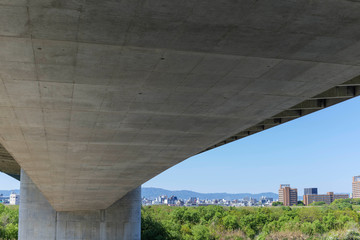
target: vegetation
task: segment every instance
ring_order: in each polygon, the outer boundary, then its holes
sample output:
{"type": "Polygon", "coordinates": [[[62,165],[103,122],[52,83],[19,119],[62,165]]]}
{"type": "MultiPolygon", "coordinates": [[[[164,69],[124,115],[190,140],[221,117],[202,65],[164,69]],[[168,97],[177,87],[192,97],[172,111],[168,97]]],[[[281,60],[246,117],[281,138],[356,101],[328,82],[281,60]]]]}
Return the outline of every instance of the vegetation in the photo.
{"type": "MultiPolygon", "coordinates": [[[[141,227],[143,240],[243,240],[254,239],[258,240],[283,239],[315,239],[325,240],[336,239],[353,240],[360,239],[360,214],[358,211],[360,208],[360,199],[340,199],[335,201],[330,205],[322,205],[303,207],[300,202],[296,207],[288,207],[279,205],[275,207],[242,207],[238,208],[232,207],[211,206],[203,207],[184,207],[150,206],[142,208],[142,223],[141,227]]],[[[0,240],[10,240],[17,239],[18,227],[18,206],[5,206],[0,203],[0,240]]]]}
{"type": "Polygon", "coordinates": [[[10,240],[17,239],[18,237],[18,206],[5,206],[1,204],[0,205],[0,239],[5,240],[10,240]]]}
{"type": "Polygon", "coordinates": [[[298,201],[297,204],[297,206],[304,206],[306,205],[302,202],[304,201],[298,201]]]}
{"type": "Polygon", "coordinates": [[[314,202],[309,205],[313,206],[321,206],[327,204],[323,201],[317,201],[319,202],[314,202]]]}
{"type": "Polygon", "coordinates": [[[272,206],[283,206],[283,203],[281,202],[272,202],[272,206]]]}
{"type": "Polygon", "coordinates": [[[230,207],[211,206],[203,207],[179,207],[157,206],[142,207],[142,239],[145,240],[213,240],[226,240],[255,239],[259,240],[276,239],[344,239],[351,240],[360,239],[360,224],[359,226],[360,215],[357,211],[357,208],[360,204],[359,200],[342,199],[334,201],[331,205],[325,205],[304,207],[300,206],[290,207],[281,206],[273,207],[242,207],[238,208],[230,207]]]}

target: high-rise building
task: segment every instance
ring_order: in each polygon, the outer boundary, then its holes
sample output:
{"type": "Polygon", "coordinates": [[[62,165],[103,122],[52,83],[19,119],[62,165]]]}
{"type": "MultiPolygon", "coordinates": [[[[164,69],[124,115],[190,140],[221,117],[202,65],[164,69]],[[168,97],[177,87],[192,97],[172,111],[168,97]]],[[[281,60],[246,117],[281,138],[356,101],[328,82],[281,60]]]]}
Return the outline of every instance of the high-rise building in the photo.
{"type": "Polygon", "coordinates": [[[314,202],[318,202],[322,201],[328,204],[332,203],[334,200],[339,199],[345,199],[349,198],[349,195],[347,194],[335,194],[332,192],[328,192],[327,194],[317,195],[318,194],[308,195],[304,195],[303,200],[303,201],[305,205],[309,205],[314,202]]]}
{"type": "Polygon", "coordinates": [[[353,177],[352,188],[352,198],[360,198],[360,176],[355,176],[353,177]]]}
{"type": "Polygon", "coordinates": [[[318,189],[316,188],[304,188],[304,195],[317,195],[318,193],[318,189]]]}
{"type": "Polygon", "coordinates": [[[19,205],[20,201],[20,195],[19,195],[15,193],[11,193],[10,196],[10,200],[9,204],[12,205],[19,205]]]}
{"type": "Polygon", "coordinates": [[[279,202],[282,202],[284,206],[287,206],[296,205],[298,200],[297,189],[294,189],[290,188],[290,184],[282,184],[280,185],[279,194],[279,202]]]}

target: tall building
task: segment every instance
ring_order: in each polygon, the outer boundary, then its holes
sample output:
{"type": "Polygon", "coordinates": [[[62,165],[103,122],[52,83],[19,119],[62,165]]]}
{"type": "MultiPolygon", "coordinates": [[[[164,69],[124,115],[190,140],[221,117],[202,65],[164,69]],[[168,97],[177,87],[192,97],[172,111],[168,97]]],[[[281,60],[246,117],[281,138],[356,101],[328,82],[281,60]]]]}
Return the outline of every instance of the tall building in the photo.
{"type": "Polygon", "coordinates": [[[349,195],[347,194],[335,194],[332,192],[328,192],[327,194],[317,195],[318,194],[308,195],[304,195],[303,200],[303,201],[305,205],[309,205],[314,202],[318,202],[322,201],[328,204],[332,203],[334,200],[339,199],[345,199],[349,198],[349,195]]]}
{"type": "Polygon", "coordinates": [[[282,202],[284,206],[287,206],[296,205],[298,200],[297,189],[294,189],[290,188],[290,184],[282,184],[280,185],[279,194],[279,202],[282,202]]]}
{"type": "Polygon", "coordinates": [[[318,189],[316,188],[304,188],[304,195],[317,195],[318,193],[318,189]]]}
{"type": "Polygon", "coordinates": [[[19,195],[15,193],[11,193],[10,196],[10,200],[9,204],[12,205],[19,205],[20,201],[20,195],[19,195]]]}
{"type": "Polygon", "coordinates": [[[360,198],[360,176],[355,176],[353,177],[352,188],[352,198],[360,198]]]}
{"type": "Polygon", "coordinates": [[[178,200],[178,198],[177,197],[173,195],[172,197],[171,195],[170,199],[169,197],[167,203],[169,205],[175,205],[178,200]]]}

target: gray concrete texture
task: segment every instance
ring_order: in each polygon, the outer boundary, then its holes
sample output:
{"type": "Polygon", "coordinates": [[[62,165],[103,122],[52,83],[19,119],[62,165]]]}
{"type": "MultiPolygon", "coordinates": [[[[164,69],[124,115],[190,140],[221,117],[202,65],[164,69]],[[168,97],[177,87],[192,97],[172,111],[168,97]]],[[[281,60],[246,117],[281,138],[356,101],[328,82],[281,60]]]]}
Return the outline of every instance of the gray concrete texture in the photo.
{"type": "Polygon", "coordinates": [[[305,0],[293,1],[273,0],[257,1],[249,0],[229,1],[105,0],[100,1],[86,0],[0,0],[0,142],[26,172],[56,211],[105,209],[133,189],[170,167],[264,120],[360,74],[360,13],[360,3],[355,1],[321,0],[309,1],[305,0]]]}
{"type": "Polygon", "coordinates": [[[140,240],[141,224],[141,188],[139,187],[131,191],[108,208],[103,210],[80,211],[70,212],[58,212],[52,208],[50,204],[23,170],[21,173],[21,192],[19,216],[19,240],[113,240],[140,240]]]}

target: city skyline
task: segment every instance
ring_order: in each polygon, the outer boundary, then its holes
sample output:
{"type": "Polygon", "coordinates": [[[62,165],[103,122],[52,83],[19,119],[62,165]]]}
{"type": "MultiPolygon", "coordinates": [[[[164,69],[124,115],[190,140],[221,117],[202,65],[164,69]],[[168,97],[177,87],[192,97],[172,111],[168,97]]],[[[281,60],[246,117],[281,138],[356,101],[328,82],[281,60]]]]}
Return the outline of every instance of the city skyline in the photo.
{"type": "MultiPolygon", "coordinates": [[[[288,183],[299,189],[299,195],[303,195],[303,189],[309,187],[315,187],[319,189],[319,195],[331,191],[338,193],[352,193],[352,177],[360,174],[360,164],[357,160],[357,156],[360,156],[360,150],[357,146],[358,142],[356,138],[360,132],[360,127],[356,125],[360,120],[360,98],[358,97],[320,111],[237,141],[192,157],[157,176],[143,185],[145,187],[157,187],[172,190],[187,190],[205,193],[215,192],[244,193],[277,192],[278,185],[282,183],[288,183]]],[[[0,173],[0,189],[8,190],[21,188],[19,182],[5,174],[0,173]]]]}

